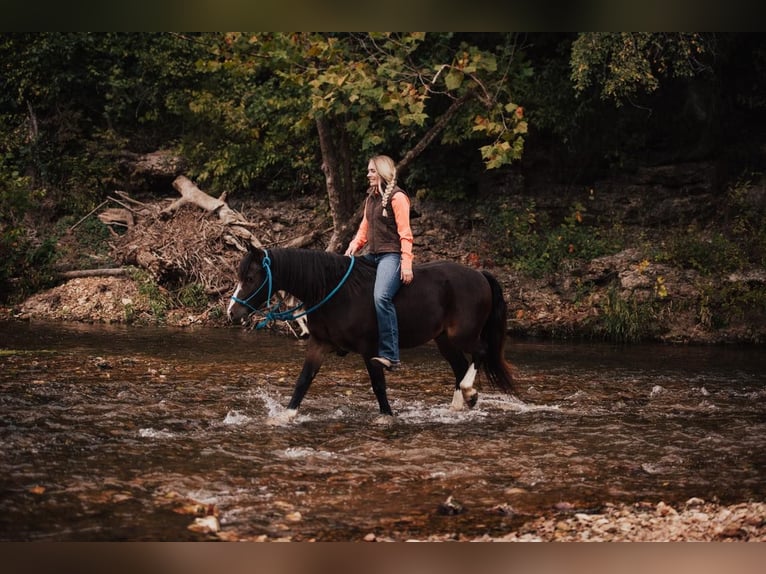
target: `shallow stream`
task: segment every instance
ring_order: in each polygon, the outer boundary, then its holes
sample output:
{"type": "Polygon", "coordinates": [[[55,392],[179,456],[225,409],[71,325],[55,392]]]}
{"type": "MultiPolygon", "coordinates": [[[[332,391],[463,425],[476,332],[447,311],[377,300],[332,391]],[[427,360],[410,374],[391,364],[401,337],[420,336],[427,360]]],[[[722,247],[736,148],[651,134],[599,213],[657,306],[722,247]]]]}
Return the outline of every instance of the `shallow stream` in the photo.
{"type": "Polygon", "coordinates": [[[361,540],[369,534],[397,540],[442,535],[465,536],[502,535],[540,514],[596,511],[606,502],[682,502],[691,496],[728,503],[766,497],[766,354],[758,347],[705,347],[509,342],[506,355],[514,365],[519,400],[481,387],[478,406],[471,411],[451,413],[452,383],[450,370],[433,345],[401,353],[405,368],[388,376],[389,399],[397,415],[394,425],[376,425],[377,405],[359,356],[330,357],[310,390],[294,423],[282,427],[268,424],[287,404],[302,363],[304,342],[263,332],[210,328],[180,329],[70,324],[0,322],[0,540],[206,540],[217,536],[188,528],[203,514],[217,515],[223,540],[361,540]]]}

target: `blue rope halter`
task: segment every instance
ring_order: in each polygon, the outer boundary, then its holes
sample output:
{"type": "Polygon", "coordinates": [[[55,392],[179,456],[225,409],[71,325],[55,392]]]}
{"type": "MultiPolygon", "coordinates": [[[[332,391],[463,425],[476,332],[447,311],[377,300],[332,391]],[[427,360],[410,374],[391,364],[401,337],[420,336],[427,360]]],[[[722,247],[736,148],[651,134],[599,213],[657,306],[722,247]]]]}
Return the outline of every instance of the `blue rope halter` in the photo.
{"type": "MultiPolygon", "coordinates": [[[[262,329],[271,322],[276,320],[291,321],[300,318],[313,312],[330,300],[344,284],[350,275],[355,263],[355,257],[351,257],[349,266],[345,274],[336,287],[317,304],[297,315],[292,314],[303,307],[305,303],[301,303],[289,310],[278,312],[279,302],[275,302],[266,310],[264,319],[256,325],[256,329],[262,329]]],[[[264,257],[261,264],[266,273],[266,277],[259,287],[248,297],[244,300],[232,295],[231,300],[243,305],[255,313],[261,312],[256,308],[249,303],[265,286],[268,286],[268,290],[266,302],[270,301],[272,297],[272,289],[273,283],[271,267],[271,260],[266,249],[264,251],[264,257]]]]}

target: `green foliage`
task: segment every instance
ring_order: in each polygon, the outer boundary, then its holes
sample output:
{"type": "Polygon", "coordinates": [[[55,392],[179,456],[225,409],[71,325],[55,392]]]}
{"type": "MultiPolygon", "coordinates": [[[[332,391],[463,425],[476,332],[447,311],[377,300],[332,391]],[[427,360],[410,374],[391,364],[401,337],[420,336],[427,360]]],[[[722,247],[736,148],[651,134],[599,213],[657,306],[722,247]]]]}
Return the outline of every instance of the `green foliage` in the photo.
{"type": "Polygon", "coordinates": [[[513,35],[496,34],[477,38],[451,34],[395,33],[228,33],[205,35],[209,54],[197,64],[206,79],[201,87],[188,94],[189,121],[208,126],[208,133],[194,133],[195,140],[183,140],[184,154],[192,159],[193,173],[200,181],[221,187],[267,186],[272,190],[283,184],[301,192],[323,186],[315,122],[322,121],[332,128],[333,154],[341,164],[341,175],[348,181],[334,182],[347,192],[365,185],[363,165],[372,153],[385,153],[400,158],[429,132],[449,145],[470,140],[482,142],[481,154],[487,167],[495,168],[520,158],[527,129],[522,109],[509,98],[515,81],[530,70],[516,65],[513,35]],[[294,179],[284,179],[286,173],[297,173],[294,179]]]}
{"type": "MultiPolygon", "coordinates": [[[[55,239],[39,237],[25,225],[26,218],[33,204],[44,197],[44,193],[29,190],[29,178],[20,176],[17,172],[11,172],[4,179],[0,173],[0,203],[3,207],[0,211],[0,302],[8,302],[28,295],[51,284],[53,277],[51,265],[55,258],[55,239]]],[[[6,166],[0,165],[0,170],[6,166]]]]}
{"type": "MultiPolygon", "coordinates": [[[[161,287],[147,271],[137,268],[132,268],[130,275],[131,279],[136,282],[139,294],[145,298],[155,322],[160,324],[164,322],[168,310],[172,308],[172,300],[166,290],[161,287]]],[[[126,307],[126,321],[131,322],[135,319],[135,312],[133,308],[126,307]]]]}
{"type": "Polygon", "coordinates": [[[588,260],[617,251],[621,245],[618,238],[609,238],[602,236],[603,231],[596,227],[586,226],[583,222],[586,209],[580,202],[575,202],[562,223],[557,226],[552,225],[548,216],[538,211],[535,203],[532,199],[522,210],[505,207],[499,211],[499,223],[505,238],[505,248],[500,247],[507,260],[520,272],[533,277],[539,277],[557,270],[565,260],[588,260]]]}
{"type": "Polygon", "coordinates": [[[192,66],[200,46],[168,34],[132,33],[13,33],[0,36],[0,73],[4,88],[0,93],[0,124],[4,132],[0,152],[4,159],[2,177],[14,170],[28,175],[34,188],[45,189],[60,212],[65,214],[82,212],[100,198],[106,183],[118,177],[118,158],[128,148],[137,151],[154,150],[159,141],[167,142],[178,135],[181,119],[168,103],[171,96],[194,82],[192,66]]]}
{"type": "MultiPolygon", "coordinates": [[[[105,256],[109,251],[108,241],[111,237],[108,226],[104,225],[94,214],[81,222],[71,232],[75,239],[81,251],[85,251],[90,254],[105,256]]],[[[69,232],[69,226],[61,232],[69,232]]],[[[61,222],[69,221],[66,219],[61,222]]]]}
{"type": "Polygon", "coordinates": [[[195,71],[200,81],[191,89],[173,92],[174,107],[184,116],[187,129],[179,141],[180,150],[188,162],[188,175],[207,187],[222,190],[265,190],[282,194],[302,193],[319,188],[321,183],[317,146],[310,129],[314,127],[304,119],[308,96],[307,90],[283,77],[279,67],[286,57],[271,40],[271,34],[226,33],[222,34],[205,34],[197,40],[205,46],[205,52],[197,59],[195,71]]]}
{"type": "Polygon", "coordinates": [[[640,301],[633,296],[625,297],[621,295],[617,284],[613,284],[609,289],[606,296],[601,305],[601,312],[597,320],[598,324],[594,328],[594,333],[601,333],[604,339],[619,343],[633,343],[650,338],[656,333],[658,312],[652,301],[640,301]]]}
{"type": "Polygon", "coordinates": [[[662,242],[663,248],[655,253],[655,260],[695,270],[706,276],[711,276],[729,273],[736,270],[766,265],[766,216],[759,194],[759,188],[753,185],[752,179],[762,176],[753,173],[751,178],[739,178],[728,188],[718,216],[704,229],[697,225],[693,225],[684,230],[669,233],[662,242]]]}
{"type": "Polygon", "coordinates": [[[225,312],[223,306],[218,305],[211,308],[210,309],[207,316],[212,321],[216,321],[221,320],[225,318],[225,312]]]}
{"type": "Polygon", "coordinates": [[[701,294],[699,303],[698,318],[699,322],[706,327],[714,329],[723,328],[747,316],[762,316],[766,321],[766,287],[762,285],[749,285],[742,282],[707,282],[701,285],[701,294]]]}
{"type": "Polygon", "coordinates": [[[0,302],[9,302],[22,299],[53,284],[54,276],[52,265],[56,257],[55,239],[51,237],[36,240],[25,235],[20,228],[8,230],[0,230],[0,294],[0,302]]]}
{"type": "Polygon", "coordinates": [[[199,283],[194,282],[183,286],[175,292],[174,296],[176,303],[180,306],[189,308],[195,310],[204,310],[209,302],[204,286],[199,283]]]}
{"type": "Polygon", "coordinates": [[[49,232],[56,238],[57,264],[64,269],[87,269],[96,266],[110,266],[109,262],[110,250],[109,241],[111,237],[109,230],[94,214],[79,222],[79,217],[70,215],[61,218],[52,226],[49,232]]]}
{"type": "Polygon", "coordinates": [[[727,216],[727,224],[732,240],[736,242],[742,251],[742,255],[751,265],[766,266],[766,206],[757,200],[757,191],[753,185],[753,179],[763,179],[763,174],[754,173],[747,177],[740,178],[731,185],[727,191],[727,200],[726,204],[727,216]]]}
{"type": "Polygon", "coordinates": [[[693,229],[684,233],[676,235],[667,240],[668,250],[667,261],[685,268],[693,269],[705,275],[729,272],[741,267],[745,261],[741,250],[738,245],[730,240],[722,233],[716,232],[709,236],[693,229]]]}
{"type": "Polygon", "coordinates": [[[571,76],[576,90],[581,93],[595,84],[603,99],[613,100],[618,106],[640,93],[651,93],[659,88],[661,77],[691,77],[700,71],[702,58],[709,50],[706,37],[698,33],[591,32],[580,34],[572,45],[571,76]]]}
{"type": "MultiPolygon", "coordinates": [[[[160,324],[164,323],[168,312],[172,309],[181,307],[199,311],[205,310],[209,303],[209,299],[202,284],[194,282],[182,285],[171,292],[162,286],[145,270],[131,267],[130,274],[131,279],[136,282],[139,295],[144,298],[144,301],[149,308],[153,322],[160,324]]],[[[134,305],[127,305],[125,309],[126,322],[130,323],[137,320],[136,311],[134,305]]]]}

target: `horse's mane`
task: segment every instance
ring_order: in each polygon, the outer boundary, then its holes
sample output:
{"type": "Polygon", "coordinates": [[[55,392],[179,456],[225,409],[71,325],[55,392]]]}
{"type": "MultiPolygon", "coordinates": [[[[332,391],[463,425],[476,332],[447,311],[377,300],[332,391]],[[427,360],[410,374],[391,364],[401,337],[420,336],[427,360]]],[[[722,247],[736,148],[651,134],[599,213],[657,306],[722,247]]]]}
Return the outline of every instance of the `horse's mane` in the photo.
{"type": "MultiPolygon", "coordinates": [[[[348,271],[349,263],[349,258],[345,256],[331,252],[307,249],[285,248],[269,250],[273,265],[286,285],[294,285],[299,282],[307,293],[307,302],[324,298],[328,292],[335,288],[348,271]]],[[[345,283],[343,289],[351,293],[357,292],[365,286],[374,281],[376,267],[363,258],[357,257],[352,271],[345,283]]]]}

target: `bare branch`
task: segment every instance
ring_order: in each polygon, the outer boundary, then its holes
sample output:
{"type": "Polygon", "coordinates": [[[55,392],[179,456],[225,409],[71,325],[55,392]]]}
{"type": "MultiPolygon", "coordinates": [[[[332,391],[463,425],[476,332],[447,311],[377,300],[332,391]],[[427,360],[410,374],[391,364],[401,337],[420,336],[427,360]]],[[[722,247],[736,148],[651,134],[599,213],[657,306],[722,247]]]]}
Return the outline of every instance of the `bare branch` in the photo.
{"type": "Polygon", "coordinates": [[[415,146],[411,149],[397,165],[397,170],[403,169],[423,151],[445,128],[451,119],[468,100],[475,96],[474,90],[470,90],[453,102],[449,108],[436,120],[434,124],[415,146]]]}

